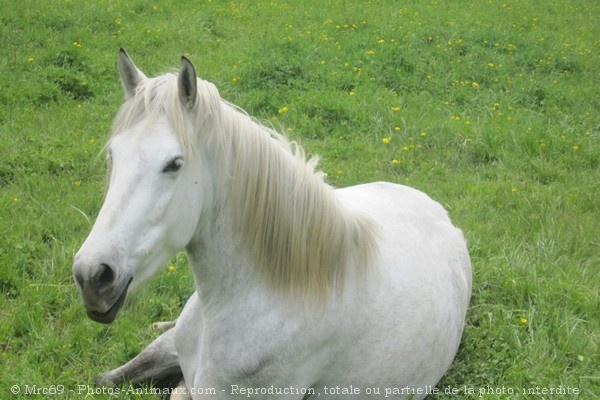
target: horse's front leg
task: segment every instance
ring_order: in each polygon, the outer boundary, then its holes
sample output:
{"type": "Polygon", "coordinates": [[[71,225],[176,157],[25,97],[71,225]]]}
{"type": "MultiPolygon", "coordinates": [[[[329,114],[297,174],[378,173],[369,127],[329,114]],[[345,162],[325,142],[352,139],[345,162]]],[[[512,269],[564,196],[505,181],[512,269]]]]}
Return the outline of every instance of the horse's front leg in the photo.
{"type": "Polygon", "coordinates": [[[176,325],[177,320],[172,320],[174,321],[157,322],[152,324],[151,327],[156,330],[160,332],[164,332],[172,328],[176,325]]]}
{"type": "Polygon", "coordinates": [[[134,358],[122,366],[111,371],[102,374],[97,377],[95,383],[103,387],[108,384],[121,385],[126,382],[137,384],[150,380],[161,380],[170,377],[182,376],[182,374],[175,345],[175,329],[169,329],[151,343],[139,354],[134,358]]]}
{"type": "Polygon", "coordinates": [[[176,388],[175,387],[171,393],[169,400],[193,400],[188,390],[184,380],[182,379],[178,384],[176,388]]]}

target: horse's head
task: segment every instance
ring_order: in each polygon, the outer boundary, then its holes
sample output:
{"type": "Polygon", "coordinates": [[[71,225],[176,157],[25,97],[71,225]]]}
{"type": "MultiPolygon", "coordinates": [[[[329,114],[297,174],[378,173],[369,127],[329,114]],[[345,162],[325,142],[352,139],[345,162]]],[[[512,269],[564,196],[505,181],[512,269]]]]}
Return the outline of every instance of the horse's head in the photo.
{"type": "Polygon", "coordinates": [[[170,258],[189,243],[197,229],[202,207],[206,202],[207,177],[203,175],[197,165],[192,169],[193,160],[188,160],[190,152],[182,141],[182,130],[191,129],[192,111],[197,105],[197,80],[194,66],[185,57],[178,77],[164,74],[162,82],[152,82],[133,63],[123,49],[119,59],[119,68],[127,99],[115,124],[115,131],[107,146],[110,163],[110,181],[104,202],[91,232],[75,257],[73,268],[74,279],[81,293],[88,316],[97,322],[112,323],[123,304],[131,284],[135,285],[151,275],[170,258]],[[163,92],[173,85],[171,98],[158,103],[155,97],[166,96],[163,92]]]}

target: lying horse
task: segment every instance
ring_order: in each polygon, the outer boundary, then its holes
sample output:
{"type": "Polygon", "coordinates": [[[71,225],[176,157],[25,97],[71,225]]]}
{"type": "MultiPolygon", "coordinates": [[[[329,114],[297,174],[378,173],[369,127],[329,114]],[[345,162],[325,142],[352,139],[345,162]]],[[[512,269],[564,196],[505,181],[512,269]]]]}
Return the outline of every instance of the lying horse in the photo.
{"type": "Polygon", "coordinates": [[[356,393],[362,398],[377,397],[393,387],[406,389],[396,397],[423,398],[428,387],[435,386],[453,361],[460,342],[471,291],[471,265],[462,232],[453,226],[444,208],[417,190],[391,183],[371,183],[334,190],[315,169],[317,159],[307,159],[302,148],[253,120],[238,108],[221,99],[214,85],[198,78],[193,64],[184,56],[179,75],[167,74],[148,79],[121,49],[119,67],[126,100],[117,116],[107,148],[110,162],[109,187],[97,220],[74,260],[73,273],[89,318],[105,324],[114,321],[129,291],[151,276],[182,248],[187,251],[196,289],[175,324],[125,366],[100,376],[99,383],[137,381],[181,372],[187,395],[195,399],[245,397],[250,394],[282,399],[318,397],[340,399],[356,393]]]}

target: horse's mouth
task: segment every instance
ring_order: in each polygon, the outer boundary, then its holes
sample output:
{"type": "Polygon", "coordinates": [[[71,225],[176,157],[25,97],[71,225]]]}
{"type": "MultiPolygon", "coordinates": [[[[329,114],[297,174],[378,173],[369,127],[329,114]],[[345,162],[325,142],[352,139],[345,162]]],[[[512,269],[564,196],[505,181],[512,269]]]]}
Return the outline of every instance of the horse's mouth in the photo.
{"type": "Polygon", "coordinates": [[[104,312],[100,312],[88,309],[87,314],[89,318],[96,322],[107,324],[112,323],[115,319],[118,313],[123,306],[127,295],[128,289],[133,279],[131,278],[125,287],[121,294],[113,305],[108,311],[104,312]]]}

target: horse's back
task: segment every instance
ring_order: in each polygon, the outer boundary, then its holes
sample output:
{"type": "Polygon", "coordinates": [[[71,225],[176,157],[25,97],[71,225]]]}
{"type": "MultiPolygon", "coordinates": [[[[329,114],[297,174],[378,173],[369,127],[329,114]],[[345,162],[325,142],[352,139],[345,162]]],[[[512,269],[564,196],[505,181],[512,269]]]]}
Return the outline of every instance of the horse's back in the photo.
{"type": "Polygon", "coordinates": [[[336,191],[342,204],[350,210],[370,216],[379,230],[377,254],[372,265],[366,290],[369,306],[364,309],[364,338],[368,351],[359,357],[364,362],[372,362],[378,375],[380,387],[394,385],[435,385],[454,359],[460,341],[471,290],[471,265],[465,241],[461,231],[453,226],[444,208],[420,191],[404,186],[388,183],[379,182],[340,189],[336,191]]]}
{"type": "Polygon", "coordinates": [[[471,266],[465,239],[461,231],[453,225],[445,209],[438,203],[422,192],[406,186],[384,182],[376,182],[336,190],[338,197],[346,208],[354,212],[368,215],[375,223],[378,244],[373,266],[366,266],[374,269],[374,277],[381,273],[395,285],[394,289],[409,289],[416,286],[421,288],[423,295],[435,289],[443,289],[456,295],[461,307],[465,308],[470,298],[471,284],[471,266]]]}
{"type": "MultiPolygon", "coordinates": [[[[338,197],[346,208],[367,214],[376,220],[392,221],[403,224],[417,219],[434,221],[438,223],[451,223],[446,211],[441,205],[419,190],[403,185],[386,182],[374,182],[344,188],[336,190],[338,197]]],[[[387,229],[386,224],[382,227],[387,229]]]]}
{"type": "Polygon", "coordinates": [[[376,225],[378,240],[378,260],[392,273],[399,272],[402,276],[402,280],[406,282],[406,275],[412,272],[428,274],[435,272],[443,274],[448,272],[463,276],[465,285],[458,285],[470,293],[471,268],[465,240],[461,231],[453,225],[445,209],[438,203],[422,192],[406,186],[384,182],[374,182],[335,190],[339,199],[348,210],[369,216],[376,225]]]}

